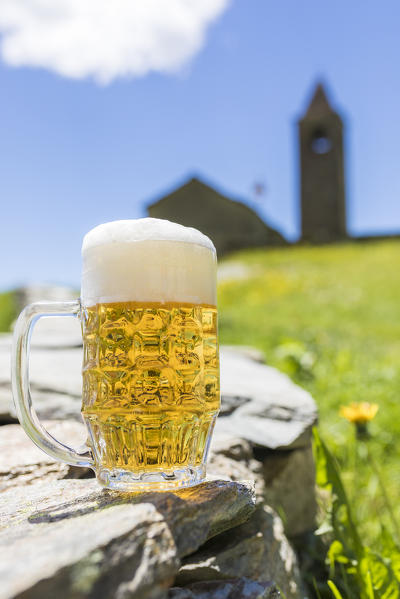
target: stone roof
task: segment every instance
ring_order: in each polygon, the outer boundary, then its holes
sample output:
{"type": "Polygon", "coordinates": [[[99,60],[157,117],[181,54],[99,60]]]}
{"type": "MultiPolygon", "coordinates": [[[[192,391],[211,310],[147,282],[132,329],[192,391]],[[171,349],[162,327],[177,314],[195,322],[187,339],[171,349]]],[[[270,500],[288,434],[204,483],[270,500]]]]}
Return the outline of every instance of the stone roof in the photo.
{"type": "Polygon", "coordinates": [[[175,190],[148,206],[148,212],[151,217],[164,218],[188,226],[192,226],[200,230],[212,239],[219,254],[244,248],[254,247],[283,245],[288,243],[281,234],[263,221],[257,213],[244,203],[231,199],[197,178],[192,178],[175,190]]]}
{"type": "Polygon", "coordinates": [[[300,119],[300,122],[308,120],[313,121],[323,119],[330,117],[341,122],[340,114],[331,106],[329,96],[323,83],[319,82],[315,87],[310,101],[304,114],[300,119]]]}

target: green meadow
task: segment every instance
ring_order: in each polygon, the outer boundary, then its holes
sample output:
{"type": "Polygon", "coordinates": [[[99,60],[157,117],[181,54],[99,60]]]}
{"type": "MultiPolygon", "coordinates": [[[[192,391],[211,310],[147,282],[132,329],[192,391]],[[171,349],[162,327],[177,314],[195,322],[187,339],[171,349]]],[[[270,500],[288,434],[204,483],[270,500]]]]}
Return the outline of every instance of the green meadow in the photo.
{"type": "Polygon", "coordinates": [[[17,310],[15,298],[13,292],[5,292],[0,294],[0,332],[5,332],[9,331],[12,321],[16,318],[17,314],[17,310]]]}
{"type": "MultiPolygon", "coordinates": [[[[400,241],[357,242],[321,247],[295,247],[272,250],[250,250],[237,253],[222,261],[222,272],[226,272],[219,285],[220,334],[222,343],[254,345],[264,351],[267,363],[284,371],[297,383],[309,391],[316,400],[320,413],[319,431],[339,470],[362,543],[373,551],[385,553],[388,537],[397,544],[399,540],[400,506],[400,355],[400,241]],[[354,425],[339,415],[340,407],[354,402],[369,402],[380,406],[376,416],[369,424],[367,434],[361,439],[356,438],[354,425]],[[236,269],[239,278],[233,278],[236,269]]],[[[343,597],[396,597],[400,594],[386,595],[375,583],[374,595],[367,595],[354,583],[354,590],[344,588],[343,597]]]]}

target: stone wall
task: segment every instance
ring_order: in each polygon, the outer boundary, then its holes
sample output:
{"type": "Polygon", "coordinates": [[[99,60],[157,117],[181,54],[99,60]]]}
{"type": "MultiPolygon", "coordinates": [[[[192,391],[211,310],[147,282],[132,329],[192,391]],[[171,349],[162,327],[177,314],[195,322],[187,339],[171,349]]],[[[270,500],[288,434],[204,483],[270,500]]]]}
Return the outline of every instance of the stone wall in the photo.
{"type": "MultiPolygon", "coordinates": [[[[298,560],[290,541],[313,530],[316,510],[310,430],[317,417],[316,407],[310,395],[292,383],[285,375],[261,363],[259,352],[246,348],[221,348],[221,374],[222,406],[211,447],[207,482],[196,487],[172,493],[119,494],[101,489],[94,478],[92,471],[57,463],[35,447],[16,421],[11,399],[9,372],[10,334],[0,337],[0,570],[1,574],[0,599],[89,598],[187,599],[192,598],[277,598],[279,587],[287,599],[307,597],[299,573],[298,560]]],[[[60,326],[52,319],[36,330],[32,339],[31,375],[33,400],[49,432],[65,443],[78,447],[85,441],[85,430],[80,417],[80,366],[82,354],[78,322],[65,318],[60,326]],[[63,328],[68,321],[69,333],[63,328]]]]}

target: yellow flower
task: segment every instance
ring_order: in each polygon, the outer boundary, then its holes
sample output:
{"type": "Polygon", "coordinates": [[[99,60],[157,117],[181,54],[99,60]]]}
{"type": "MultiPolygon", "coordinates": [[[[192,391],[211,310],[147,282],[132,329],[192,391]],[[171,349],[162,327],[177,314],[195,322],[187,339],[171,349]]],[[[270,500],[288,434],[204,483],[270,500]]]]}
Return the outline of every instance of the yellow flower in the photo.
{"type": "Polygon", "coordinates": [[[366,402],[354,402],[347,406],[341,406],[340,409],[339,414],[350,422],[356,424],[365,424],[372,420],[377,413],[379,408],[378,404],[366,402]]]}

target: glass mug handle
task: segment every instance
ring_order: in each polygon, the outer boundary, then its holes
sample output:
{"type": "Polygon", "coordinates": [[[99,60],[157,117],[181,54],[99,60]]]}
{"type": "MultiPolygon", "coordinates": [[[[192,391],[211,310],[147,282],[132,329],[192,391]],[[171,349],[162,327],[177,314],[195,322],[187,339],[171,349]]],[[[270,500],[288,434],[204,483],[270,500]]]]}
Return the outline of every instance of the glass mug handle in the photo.
{"type": "Polygon", "coordinates": [[[21,313],[16,323],[14,333],[12,363],[12,390],[18,419],[27,434],[37,446],[54,459],[76,466],[89,467],[94,468],[94,462],[89,447],[80,452],[73,449],[56,440],[41,424],[33,407],[30,391],[29,380],[29,354],[31,333],[36,322],[43,316],[70,316],[79,317],[81,308],[79,299],[73,301],[39,302],[28,305],[21,313]]]}

